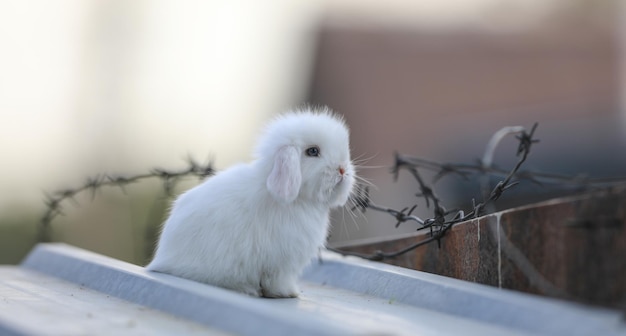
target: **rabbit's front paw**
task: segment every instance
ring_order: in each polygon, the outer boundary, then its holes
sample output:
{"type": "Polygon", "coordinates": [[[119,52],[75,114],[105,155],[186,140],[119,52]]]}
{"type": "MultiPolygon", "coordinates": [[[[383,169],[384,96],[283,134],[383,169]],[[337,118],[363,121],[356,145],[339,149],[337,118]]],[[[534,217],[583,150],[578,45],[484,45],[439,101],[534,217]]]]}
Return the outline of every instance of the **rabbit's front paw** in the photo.
{"type": "Polygon", "coordinates": [[[294,298],[298,297],[299,293],[299,289],[297,285],[295,280],[291,277],[281,277],[269,277],[262,280],[262,286],[261,293],[263,297],[270,298],[294,298]]]}

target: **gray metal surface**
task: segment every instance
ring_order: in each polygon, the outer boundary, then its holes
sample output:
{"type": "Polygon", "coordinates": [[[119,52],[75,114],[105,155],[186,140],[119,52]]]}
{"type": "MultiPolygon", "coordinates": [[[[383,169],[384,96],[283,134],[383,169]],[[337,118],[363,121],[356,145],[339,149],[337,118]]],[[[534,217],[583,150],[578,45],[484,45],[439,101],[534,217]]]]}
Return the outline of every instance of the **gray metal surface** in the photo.
{"type": "Polygon", "coordinates": [[[254,298],[203,284],[162,274],[148,272],[137,266],[62,244],[41,244],[34,249],[20,267],[8,266],[0,267],[0,334],[36,335],[107,334],[151,335],[190,334],[293,335],[347,335],[351,334],[400,335],[512,335],[525,334],[566,335],[626,335],[620,314],[507,291],[416,271],[324,253],[321,262],[314,262],[306,271],[301,280],[301,297],[294,299],[268,299],[254,298]]]}

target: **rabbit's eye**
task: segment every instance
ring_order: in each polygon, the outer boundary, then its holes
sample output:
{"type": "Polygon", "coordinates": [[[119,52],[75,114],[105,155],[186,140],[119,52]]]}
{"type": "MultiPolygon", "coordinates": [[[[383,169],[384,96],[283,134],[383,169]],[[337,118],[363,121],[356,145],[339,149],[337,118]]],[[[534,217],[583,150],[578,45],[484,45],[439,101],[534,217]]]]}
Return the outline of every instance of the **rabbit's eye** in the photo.
{"type": "Polygon", "coordinates": [[[319,157],[320,155],[320,151],[319,147],[315,146],[314,146],[307,148],[305,152],[306,155],[312,157],[319,157]]]}

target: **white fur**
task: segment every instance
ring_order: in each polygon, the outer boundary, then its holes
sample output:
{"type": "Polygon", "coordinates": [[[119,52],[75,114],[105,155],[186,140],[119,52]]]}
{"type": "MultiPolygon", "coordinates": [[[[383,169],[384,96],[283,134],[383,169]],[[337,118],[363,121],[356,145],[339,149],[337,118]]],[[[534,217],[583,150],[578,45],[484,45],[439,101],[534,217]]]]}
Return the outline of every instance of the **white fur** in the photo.
{"type": "Polygon", "coordinates": [[[147,267],[148,270],[166,273],[242,292],[254,296],[277,297],[298,297],[297,279],[305,266],[315,257],[320,247],[324,246],[328,229],[330,208],[345,205],[352,190],[355,178],[349,151],[349,132],[343,121],[326,108],[318,111],[304,110],[282,115],[269,124],[259,142],[255,161],[233,167],[221,172],[183,194],[175,201],[170,215],[163,228],[154,259],[147,267]],[[320,147],[320,157],[306,156],[306,149],[312,146],[320,147]]]}

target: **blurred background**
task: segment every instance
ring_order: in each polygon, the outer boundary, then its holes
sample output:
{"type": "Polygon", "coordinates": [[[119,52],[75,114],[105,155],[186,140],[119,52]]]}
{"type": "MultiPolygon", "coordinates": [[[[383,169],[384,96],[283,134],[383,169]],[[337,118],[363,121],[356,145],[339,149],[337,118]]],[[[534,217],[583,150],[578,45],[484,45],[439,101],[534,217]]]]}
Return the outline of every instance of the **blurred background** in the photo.
{"type": "MultiPolygon", "coordinates": [[[[536,136],[541,139],[525,166],[536,170],[603,177],[626,175],[626,5],[621,0],[522,0],[372,1],[366,0],[289,1],[285,0],[237,1],[0,0],[0,154],[3,162],[0,177],[0,263],[18,263],[37,241],[38,224],[45,210],[44,194],[81,186],[89,176],[143,174],[156,167],[174,170],[186,167],[185,158],[212,159],[217,170],[251,159],[254,140],[264,123],[274,115],[304,103],[328,105],[345,116],[352,130],[353,156],[368,159],[361,174],[378,187],[370,192],[374,202],[399,209],[416,204],[416,184],[405,174],[395,183],[389,171],[395,151],[446,162],[472,162],[481,157],[491,135],[503,126],[540,124],[536,136]]],[[[63,205],[64,214],[52,222],[52,240],[65,242],[138,264],[148,260],[169,202],[158,179],[120,189],[104,188],[93,199],[88,192],[63,205]]],[[[400,235],[416,230],[409,225],[395,229],[392,217],[370,211],[353,219],[347,211],[333,213],[332,244],[400,235]]],[[[481,195],[473,183],[450,179],[441,182],[440,197],[451,206],[463,205],[481,195]]],[[[520,194],[503,197],[501,206],[513,206],[569,193],[565,190],[520,188],[520,194]]],[[[495,162],[504,169],[515,164],[515,139],[506,140],[496,153],[495,162]]],[[[419,214],[427,218],[430,211],[420,204],[419,214]]],[[[191,178],[178,192],[198,182],[191,178]]]]}

